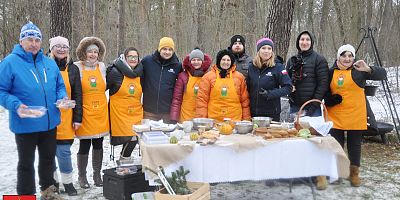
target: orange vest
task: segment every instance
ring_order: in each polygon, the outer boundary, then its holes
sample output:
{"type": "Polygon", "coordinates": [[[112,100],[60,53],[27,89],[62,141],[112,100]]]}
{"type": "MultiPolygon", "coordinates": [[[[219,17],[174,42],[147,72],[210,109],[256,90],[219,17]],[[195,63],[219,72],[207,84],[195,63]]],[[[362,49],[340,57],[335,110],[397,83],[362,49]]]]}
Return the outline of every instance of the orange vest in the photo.
{"type": "Polygon", "coordinates": [[[141,124],[141,120],[143,119],[143,109],[141,101],[142,93],[142,88],[140,82],[140,77],[134,78],[130,78],[125,76],[121,85],[118,91],[110,97],[110,112],[111,132],[112,136],[136,136],[136,133],[132,129],[132,125],[137,124],[141,124]]]}
{"type": "Polygon", "coordinates": [[[332,94],[337,94],[341,95],[343,99],[341,103],[336,105],[332,107],[328,107],[329,118],[333,121],[334,125],[333,128],[343,130],[367,130],[367,120],[366,101],[364,91],[364,89],[359,87],[353,80],[351,74],[351,70],[341,70],[335,69],[333,75],[330,87],[332,94]]]}
{"type": "MultiPolygon", "coordinates": [[[[105,93],[106,85],[103,79],[98,64],[95,70],[82,70],[82,76],[81,80],[82,84],[82,99],[83,97],[82,105],[83,109],[82,124],[80,128],[76,132],[76,136],[81,139],[94,138],[101,137],[109,133],[109,129],[108,108],[107,101],[105,93]]],[[[81,68],[84,68],[83,64],[81,68]]]]}
{"type": "Polygon", "coordinates": [[[221,78],[217,71],[216,74],[216,81],[214,86],[211,90],[210,94],[210,98],[208,104],[208,118],[214,119],[218,122],[222,122],[224,118],[230,118],[233,120],[238,121],[242,120],[242,109],[239,97],[236,91],[232,75],[232,71],[230,71],[229,78],[221,78]]]}
{"type": "Polygon", "coordinates": [[[185,92],[184,93],[181,107],[180,118],[180,122],[191,120],[195,117],[196,101],[197,94],[199,87],[199,83],[201,79],[201,77],[194,77],[189,73],[188,72],[189,77],[185,92]]]}
{"type": "MultiPolygon", "coordinates": [[[[74,139],[75,129],[74,131],[72,124],[74,123],[72,122],[73,116],[73,109],[59,109],[61,114],[61,122],[57,127],[57,132],[56,139],[59,140],[69,140],[74,139]]],[[[64,71],[60,71],[61,74],[64,81],[65,86],[68,97],[71,99],[71,89],[68,72],[68,64],[66,68],[64,71]]]]}

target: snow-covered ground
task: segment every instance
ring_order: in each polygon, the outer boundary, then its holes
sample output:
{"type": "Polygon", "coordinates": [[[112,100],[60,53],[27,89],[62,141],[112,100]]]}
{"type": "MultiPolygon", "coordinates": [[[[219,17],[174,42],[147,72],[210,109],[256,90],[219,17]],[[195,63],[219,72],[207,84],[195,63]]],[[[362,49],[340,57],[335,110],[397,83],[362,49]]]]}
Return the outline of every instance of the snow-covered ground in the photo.
{"type": "MultiPolygon", "coordinates": [[[[363,163],[361,177],[365,181],[360,188],[356,188],[350,187],[348,181],[344,181],[341,185],[330,185],[326,191],[317,191],[317,199],[400,199],[400,154],[398,148],[392,156],[397,159],[392,160],[388,159],[383,161],[363,155],[363,163]],[[385,167],[399,169],[391,172],[379,169],[380,165],[385,167]]],[[[310,187],[304,185],[295,185],[291,194],[286,183],[277,182],[274,187],[266,186],[261,182],[253,182],[246,181],[235,184],[219,184],[211,187],[212,199],[296,199],[312,199],[310,187]]],[[[7,194],[16,194],[16,179],[17,175],[16,171],[18,158],[14,136],[10,131],[8,127],[8,113],[2,107],[0,110],[0,195],[7,194]]],[[[74,183],[80,196],[74,197],[62,196],[67,199],[105,199],[102,194],[102,188],[97,188],[93,186],[89,189],[84,190],[79,187],[77,183],[76,155],[79,145],[79,141],[75,140],[72,149],[72,157],[74,169],[74,183]]],[[[381,88],[380,88],[376,97],[368,97],[377,119],[380,121],[391,121],[390,113],[381,88]]],[[[104,141],[104,152],[103,169],[111,168],[116,166],[115,162],[110,160],[110,148],[109,139],[107,136],[104,141]]],[[[391,88],[398,113],[400,113],[400,97],[399,92],[394,92],[395,88],[391,88]]],[[[389,70],[389,83],[390,87],[396,87],[394,72],[394,67],[389,70]]],[[[92,185],[92,168],[89,160],[88,171],[88,180],[92,185]]],[[[38,179],[36,176],[37,194],[40,194],[38,184],[38,179]]],[[[118,155],[121,147],[115,148],[115,155],[118,155]]],[[[134,157],[138,158],[137,148],[134,152],[134,157]]],[[[140,158],[135,160],[140,163],[140,158]]],[[[37,161],[35,164],[37,170],[37,161]]]]}

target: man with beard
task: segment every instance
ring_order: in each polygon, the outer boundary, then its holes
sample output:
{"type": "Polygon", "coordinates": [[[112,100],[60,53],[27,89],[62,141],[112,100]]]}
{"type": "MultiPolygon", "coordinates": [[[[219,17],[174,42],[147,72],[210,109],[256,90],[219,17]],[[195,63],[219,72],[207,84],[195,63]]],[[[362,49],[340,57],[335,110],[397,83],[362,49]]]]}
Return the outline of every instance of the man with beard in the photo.
{"type": "Polygon", "coordinates": [[[243,36],[239,35],[234,35],[233,37],[232,35],[230,46],[227,48],[231,50],[235,57],[236,72],[237,71],[238,71],[242,73],[245,77],[247,77],[249,64],[252,63],[252,58],[248,55],[246,54],[245,49],[245,39],[243,36]]]}

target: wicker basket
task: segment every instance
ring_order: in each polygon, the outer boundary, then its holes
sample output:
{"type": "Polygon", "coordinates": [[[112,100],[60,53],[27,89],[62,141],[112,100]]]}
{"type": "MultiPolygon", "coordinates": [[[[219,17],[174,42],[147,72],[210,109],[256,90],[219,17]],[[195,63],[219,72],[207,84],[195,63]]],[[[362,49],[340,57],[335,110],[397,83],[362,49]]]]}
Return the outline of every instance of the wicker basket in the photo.
{"type": "Polygon", "coordinates": [[[303,111],[303,110],[307,104],[314,102],[317,102],[323,105],[324,113],[324,120],[327,121],[328,119],[328,113],[326,107],[323,102],[317,99],[311,99],[303,104],[300,108],[297,114],[297,118],[295,122],[294,123],[296,129],[299,130],[304,128],[308,128],[310,131],[312,135],[319,135],[319,134],[314,128],[310,127],[302,127],[300,124],[300,116],[303,111]]]}

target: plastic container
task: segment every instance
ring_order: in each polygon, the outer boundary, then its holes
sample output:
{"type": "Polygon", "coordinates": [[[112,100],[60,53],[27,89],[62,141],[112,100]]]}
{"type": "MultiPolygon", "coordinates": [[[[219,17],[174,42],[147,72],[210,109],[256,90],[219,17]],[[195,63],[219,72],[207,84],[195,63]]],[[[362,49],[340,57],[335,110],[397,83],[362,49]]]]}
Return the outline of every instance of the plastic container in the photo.
{"type": "Polygon", "coordinates": [[[18,113],[21,118],[38,118],[42,117],[46,114],[47,110],[45,107],[41,106],[29,106],[25,108],[18,109],[18,113]]]}
{"type": "Polygon", "coordinates": [[[57,108],[66,109],[68,109],[75,108],[76,104],[76,101],[75,100],[63,99],[59,99],[59,101],[58,99],[56,103],[55,103],[57,108]]]}

